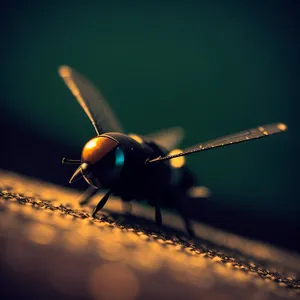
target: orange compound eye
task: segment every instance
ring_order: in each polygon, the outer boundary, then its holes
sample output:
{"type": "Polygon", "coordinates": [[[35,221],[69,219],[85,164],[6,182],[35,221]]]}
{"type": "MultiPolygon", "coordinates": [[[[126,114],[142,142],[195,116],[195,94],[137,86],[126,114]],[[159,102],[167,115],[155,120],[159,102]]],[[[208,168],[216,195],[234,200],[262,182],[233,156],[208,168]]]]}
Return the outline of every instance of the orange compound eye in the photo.
{"type": "Polygon", "coordinates": [[[94,164],[97,162],[107,154],[119,144],[115,141],[109,138],[103,136],[99,136],[92,139],[87,142],[84,147],[82,151],[82,161],[94,164]]]}

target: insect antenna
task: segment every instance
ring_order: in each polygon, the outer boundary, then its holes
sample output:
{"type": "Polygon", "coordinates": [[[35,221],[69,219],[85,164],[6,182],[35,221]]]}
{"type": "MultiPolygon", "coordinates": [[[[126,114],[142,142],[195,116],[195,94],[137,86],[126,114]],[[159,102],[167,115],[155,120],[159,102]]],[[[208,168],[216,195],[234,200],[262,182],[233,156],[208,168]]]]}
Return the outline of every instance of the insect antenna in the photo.
{"type": "Polygon", "coordinates": [[[79,160],[69,159],[64,157],[62,160],[62,164],[74,164],[79,165],[81,164],[81,160],[79,160]]]}

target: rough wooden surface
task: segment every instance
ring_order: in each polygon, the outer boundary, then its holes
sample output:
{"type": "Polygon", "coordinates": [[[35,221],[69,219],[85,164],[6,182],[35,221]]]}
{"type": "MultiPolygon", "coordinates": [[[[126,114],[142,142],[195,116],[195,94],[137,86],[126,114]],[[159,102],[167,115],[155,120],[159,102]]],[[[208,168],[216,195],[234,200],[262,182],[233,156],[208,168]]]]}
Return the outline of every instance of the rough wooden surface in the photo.
{"type": "MultiPolygon", "coordinates": [[[[176,215],[164,212],[163,215],[166,226],[160,233],[153,221],[154,210],[137,204],[133,204],[133,216],[123,215],[120,201],[114,198],[109,201],[105,210],[96,219],[90,218],[91,207],[80,208],[77,201],[79,194],[74,191],[3,171],[0,174],[0,237],[1,287],[2,299],[11,299],[24,296],[41,299],[220,299],[273,299],[300,298],[300,258],[296,255],[259,242],[253,241],[200,224],[195,225],[198,239],[191,241],[183,231],[181,222],[176,215]]],[[[92,200],[97,201],[99,195],[92,200]]]]}

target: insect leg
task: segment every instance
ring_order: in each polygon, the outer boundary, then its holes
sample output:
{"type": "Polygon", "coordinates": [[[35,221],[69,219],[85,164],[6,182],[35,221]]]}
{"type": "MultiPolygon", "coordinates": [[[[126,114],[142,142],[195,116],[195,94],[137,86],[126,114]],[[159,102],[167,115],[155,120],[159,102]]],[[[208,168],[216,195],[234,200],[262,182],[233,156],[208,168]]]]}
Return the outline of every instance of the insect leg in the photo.
{"type": "Polygon", "coordinates": [[[158,204],[155,204],[155,219],[156,223],[160,228],[162,225],[162,217],[160,207],[158,204]]]}
{"type": "Polygon", "coordinates": [[[92,214],[92,217],[96,217],[94,216],[96,215],[98,211],[102,209],[106,203],[109,197],[112,192],[112,190],[109,190],[101,200],[99,201],[92,214]]]}
{"type": "Polygon", "coordinates": [[[125,214],[129,214],[129,216],[132,212],[132,204],[127,200],[122,199],[122,203],[123,209],[125,213],[125,214]]]}
{"type": "Polygon", "coordinates": [[[81,201],[78,203],[82,206],[89,203],[93,195],[94,196],[98,191],[98,189],[93,188],[95,187],[90,186],[82,195],[81,197],[81,201]]]}
{"type": "Polygon", "coordinates": [[[190,237],[195,238],[195,234],[193,229],[192,226],[191,221],[189,220],[186,208],[183,202],[183,199],[186,199],[184,198],[178,201],[178,211],[182,218],[184,222],[186,230],[190,236],[190,237]]]}

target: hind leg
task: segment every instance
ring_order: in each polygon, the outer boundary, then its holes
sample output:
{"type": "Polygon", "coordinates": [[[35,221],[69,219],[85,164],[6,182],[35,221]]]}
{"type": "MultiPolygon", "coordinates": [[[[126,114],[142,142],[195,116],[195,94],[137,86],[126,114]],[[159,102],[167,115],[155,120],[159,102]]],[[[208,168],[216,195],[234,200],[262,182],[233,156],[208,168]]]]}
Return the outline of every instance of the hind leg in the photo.
{"type": "Polygon", "coordinates": [[[130,203],[131,199],[127,198],[122,198],[122,207],[125,214],[130,215],[132,214],[132,204],[130,203]]]}
{"type": "Polygon", "coordinates": [[[162,218],[160,206],[157,203],[155,206],[155,219],[156,223],[160,228],[162,225],[162,218]]]}
{"type": "Polygon", "coordinates": [[[190,236],[191,238],[195,238],[195,235],[192,224],[188,216],[187,210],[186,208],[186,204],[184,200],[188,198],[184,197],[180,199],[178,199],[177,204],[177,209],[184,222],[185,227],[187,232],[190,236]]]}

